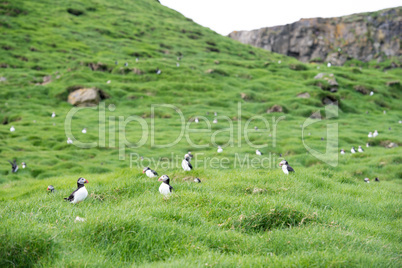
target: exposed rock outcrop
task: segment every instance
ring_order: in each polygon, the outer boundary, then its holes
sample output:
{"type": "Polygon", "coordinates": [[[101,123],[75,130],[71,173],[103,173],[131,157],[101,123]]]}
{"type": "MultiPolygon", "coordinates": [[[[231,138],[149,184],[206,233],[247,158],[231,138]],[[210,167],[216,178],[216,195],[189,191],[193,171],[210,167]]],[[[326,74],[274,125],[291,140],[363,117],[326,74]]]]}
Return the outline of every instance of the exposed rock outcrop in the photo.
{"type": "Polygon", "coordinates": [[[266,49],[278,53],[294,57],[304,62],[315,61],[330,62],[336,65],[341,65],[348,59],[354,58],[363,61],[367,61],[392,56],[400,56],[401,50],[399,38],[402,33],[402,7],[397,7],[376,12],[356,14],[342,17],[332,18],[320,18],[302,19],[299,21],[288,25],[271,27],[250,31],[235,31],[229,34],[230,37],[243,43],[266,49]]]}
{"type": "Polygon", "coordinates": [[[102,99],[108,98],[107,93],[106,95],[103,91],[96,88],[83,88],[75,90],[68,95],[68,102],[73,105],[76,106],[96,106],[100,101],[102,99]]]}

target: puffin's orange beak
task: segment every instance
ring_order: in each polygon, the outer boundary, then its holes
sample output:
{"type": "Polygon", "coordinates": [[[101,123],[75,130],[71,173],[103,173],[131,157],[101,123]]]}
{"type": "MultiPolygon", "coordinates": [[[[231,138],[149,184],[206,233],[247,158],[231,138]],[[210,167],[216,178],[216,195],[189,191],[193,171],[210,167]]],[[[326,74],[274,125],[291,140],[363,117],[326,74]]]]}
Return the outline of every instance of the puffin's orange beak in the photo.
{"type": "Polygon", "coordinates": [[[48,187],[47,190],[50,190],[48,187]]]}
{"type": "Polygon", "coordinates": [[[162,181],[162,177],[161,176],[158,180],[158,181],[162,181]]]}
{"type": "Polygon", "coordinates": [[[85,180],[85,183],[88,183],[88,180],[85,180]]]}

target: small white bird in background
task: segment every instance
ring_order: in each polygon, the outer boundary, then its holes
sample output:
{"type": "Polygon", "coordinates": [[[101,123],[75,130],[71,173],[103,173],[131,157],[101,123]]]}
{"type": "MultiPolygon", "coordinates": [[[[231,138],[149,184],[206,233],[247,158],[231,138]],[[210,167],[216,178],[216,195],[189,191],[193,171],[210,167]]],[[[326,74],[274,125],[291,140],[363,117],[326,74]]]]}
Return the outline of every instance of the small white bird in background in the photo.
{"type": "Polygon", "coordinates": [[[386,111],[384,109],[383,114],[386,114],[386,111]]]}
{"type": "Polygon", "coordinates": [[[86,128],[85,127],[82,131],[83,134],[86,134],[87,132],[86,128]]]}
{"type": "Polygon", "coordinates": [[[366,178],[363,180],[367,183],[369,183],[370,182],[369,178],[366,178]]]}
{"type": "Polygon", "coordinates": [[[191,171],[193,168],[190,162],[190,158],[191,159],[189,155],[187,153],[184,157],[183,161],[182,162],[182,167],[184,171],[191,171]]]}
{"type": "Polygon", "coordinates": [[[279,164],[281,167],[282,165],[282,169],[285,174],[289,174],[289,172],[295,172],[293,168],[289,166],[288,162],[286,160],[282,160],[279,164]]]}
{"type": "Polygon", "coordinates": [[[366,146],[367,148],[371,146],[370,145],[369,143],[366,143],[366,146]]]}
{"type": "Polygon", "coordinates": [[[262,155],[261,150],[260,152],[257,148],[256,153],[256,155],[262,155]]]}
{"type": "Polygon", "coordinates": [[[363,153],[361,152],[365,152],[364,151],[361,146],[358,146],[358,152],[363,153]]]}
{"type": "Polygon", "coordinates": [[[126,67],[128,67],[128,63],[127,62],[123,65],[126,67]]]}
{"type": "Polygon", "coordinates": [[[27,168],[26,167],[26,163],[24,162],[21,163],[23,169],[27,168]]]}
{"type": "Polygon", "coordinates": [[[257,131],[258,131],[258,127],[256,126],[253,128],[257,131]]]}
{"type": "Polygon", "coordinates": [[[353,153],[356,153],[355,147],[352,147],[351,152],[351,153],[355,154],[353,153]]]}
{"type": "Polygon", "coordinates": [[[77,181],[77,189],[74,191],[72,193],[68,198],[63,198],[67,201],[70,201],[70,203],[75,204],[80,202],[84,200],[88,196],[88,192],[84,184],[88,183],[88,181],[84,178],[80,177],[77,181]]]}
{"type": "Polygon", "coordinates": [[[218,122],[219,121],[215,118],[213,121],[214,124],[217,124],[218,122]]]}
{"type": "Polygon", "coordinates": [[[278,60],[278,64],[281,64],[281,60],[278,60]]]}
{"type": "Polygon", "coordinates": [[[370,93],[370,96],[373,96],[374,94],[374,92],[372,90],[370,93]]]}
{"type": "Polygon", "coordinates": [[[14,126],[11,126],[10,131],[10,132],[14,132],[15,130],[14,126]]]}
{"type": "Polygon", "coordinates": [[[157,180],[159,181],[163,182],[162,183],[159,188],[159,192],[162,194],[166,195],[170,194],[173,190],[173,187],[169,184],[170,182],[170,180],[168,176],[167,175],[163,175],[157,180]]]}
{"type": "Polygon", "coordinates": [[[332,64],[329,62],[327,63],[327,67],[331,67],[332,64]]]}
{"type": "Polygon", "coordinates": [[[379,136],[377,135],[379,134],[377,130],[375,130],[373,134],[373,137],[379,136]]]}
{"type": "Polygon", "coordinates": [[[345,154],[345,150],[343,149],[341,149],[340,152],[340,154],[345,154]]]}
{"type": "Polygon", "coordinates": [[[217,116],[217,112],[214,112],[214,116],[217,116]]]}
{"type": "Polygon", "coordinates": [[[161,74],[161,70],[158,68],[157,67],[156,73],[157,75],[161,74]]]}
{"type": "Polygon", "coordinates": [[[68,136],[67,143],[68,144],[73,144],[73,142],[68,136]]]}
{"type": "Polygon", "coordinates": [[[199,178],[195,178],[194,181],[194,182],[199,183],[201,183],[201,180],[199,178]]]}
{"type": "Polygon", "coordinates": [[[52,118],[56,117],[56,115],[54,111],[51,116],[52,118]]]}
{"type": "Polygon", "coordinates": [[[139,60],[138,56],[136,59],[136,62],[140,61],[139,60]]]}
{"type": "Polygon", "coordinates": [[[199,120],[197,116],[195,119],[195,123],[199,123],[199,120]]]}
{"type": "Polygon", "coordinates": [[[152,170],[148,167],[147,167],[143,169],[143,173],[144,173],[150,178],[157,177],[158,175],[158,173],[156,171],[152,170]]]}
{"type": "Polygon", "coordinates": [[[373,133],[371,132],[369,132],[368,137],[371,138],[373,137],[373,133]]]}
{"type": "Polygon", "coordinates": [[[177,67],[181,66],[180,65],[177,61],[176,66],[177,67]]]}
{"type": "Polygon", "coordinates": [[[223,152],[223,150],[221,146],[218,146],[217,152],[219,153],[223,152]]]}
{"type": "Polygon", "coordinates": [[[105,83],[110,84],[111,82],[111,80],[109,80],[105,83]]]}

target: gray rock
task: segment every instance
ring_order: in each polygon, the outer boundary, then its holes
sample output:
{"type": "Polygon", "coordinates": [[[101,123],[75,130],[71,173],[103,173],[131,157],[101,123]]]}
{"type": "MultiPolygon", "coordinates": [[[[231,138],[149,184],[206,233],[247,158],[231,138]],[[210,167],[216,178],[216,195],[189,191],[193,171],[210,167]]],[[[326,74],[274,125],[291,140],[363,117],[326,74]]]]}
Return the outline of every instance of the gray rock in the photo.
{"type": "Polygon", "coordinates": [[[95,106],[100,103],[99,102],[101,98],[100,97],[99,90],[95,88],[81,88],[83,89],[79,89],[72,92],[68,95],[68,102],[71,104],[75,106],[95,106]]]}
{"type": "Polygon", "coordinates": [[[272,106],[269,110],[268,108],[267,113],[282,112],[283,112],[283,108],[279,105],[276,105],[272,106]]]}
{"type": "Polygon", "coordinates": [[[363,61],[369,61],[373,59],[381,60],[385,57],[400,56],[400,38],[395,38],[401,36],[402,6],[384,10],[378,12],[355,14],[343,17],[331,18],[320,18],[302,19],[294,23],[285,25],[265,28],[249,31],[235,31],[229,34],[230,38],[237,40],[243,43],[248,44],[274,52],[294,57],[303,62],[331,62],[332,65],[341,65],[347,60],[351,58],[357,59],[363,61]]]}
{"type": "Polygon", "coordinates": [[[307,92],[303,93],[301,93],[296,96],[299,98],[310,98],[310,94],[307,92]]]}

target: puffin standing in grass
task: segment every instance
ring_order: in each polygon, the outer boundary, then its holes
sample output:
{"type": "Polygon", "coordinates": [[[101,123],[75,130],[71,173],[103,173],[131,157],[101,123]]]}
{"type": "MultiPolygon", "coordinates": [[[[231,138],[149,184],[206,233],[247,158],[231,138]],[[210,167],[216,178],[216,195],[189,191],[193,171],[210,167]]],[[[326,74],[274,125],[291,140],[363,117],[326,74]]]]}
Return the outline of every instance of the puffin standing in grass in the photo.
{"type": "Polygon", "coordinates": [[[158,173],[156,171],[152,170],[148,167],[147,167],[143,169],[143,173],[144,173],[150,178],[152,178],[158,176],[158,173]]]}
{"type": "Polygon", "coordinates": [[[49,190],[51,194],[52,193],[55,191],[54,186],[50,185],[47,187],[48,192],[49,190]]]}
{"type": "Polygon", "coordinates": [[[26,163],[24,162],[21,163],[23,169],[27,168],[26,167],[26,163]]]}
{"type": "Polygon", "coordinates": [[[363,153],[361,152],[365,152],[364,151],[360,145],[358,148],[358,152],[363,153]]]}
{"type": "Polygon", "coordinates": [[[376,129],[373,134],[373,138],[374,137],[378,136],[378,131],[376,129]]]}
{"type": "Polygon", "coordinates": [[[368,137],[371,138],[373,137],[373,133],[371,132],[369,132],[368,137]]]}
{"type": "Polygon", "coordinates": [[[370,182],[369,178],[366,178],[363,180],[367,183],[369,183],[370,182]]]}
{"type": "Polygon", "coordinates": [[[262,152],[257,149],[256,151],[256,155],[260,155],[261,157],[262,153],[262,152]]]}
{"type": "Polygon", "coordinates": [[[88,192],[84,184],[89,182],[84,178],[80,177],[77,181],[77,189],[74,191],[72,193],[68,198],[63,198],[67,201],[70,201],[70,203],[75,204],[80,202],[84,200],[88,196],[88,192]]]}
{"type": "Polygon", "coordinates": [[[173,192],[173,187],[169,184],[170,180],[168,176],[167,175],[163,175],[157,180],[159,181],[163,182],[162,183],[159,188],[159,192],[162,194],[167,195],[173,192]]]}
{"type": "Polygon", "coordinates": [[[224,152],[223,151],[222,147],[220,146],[218,146],[217,152],[220,153],[224,152]]]}
{"type": "Polygon", "coordinates": [[[184,171],[191,171],[193,168],[190,162],[190,158],[191,159],[189,155],[187,153],[184,157],[183,161],[182,162],[182,167],[184,171]]]}
{"type": "Polygon", "coordinates": [[[353,153],[356,153],[355,147],[352,147],[351,152],[351,153],[355,154],[353,153]]]}
{"type": "Polygon", "coordinates": [[[11,126],[10,131],[10,132],[14,132],[15,130],[14,126],[11,126]]]}
{"type": "Polygon", "coordinates": [[[8,161],[12,166],[12,173],[16,173],[18,170],[18,166],[15,159],[12,161],[14,162],[8,161]]]}
{"type": "Polygon", "coordinates": [[[86,128],[83,128],[82,133],[84,134],[88,133],[87,132],[86,128]]]}
{"type": "Polygon", "coordinates": [[[343,149],[341,149],[340,152],[340,154],[345,154],[345,150],[343,149]]]}
{"type": "Polygon", "coordinates": [[[201,180],[199,178],[195,178],[194,181],[194,182],[199,183],[201,183],[201,180]]]}
{"type": "Polygon", "coordinates": [[[285,174],[289,174],[289,172],[295,172],[293,168],[289,166],[288,162],[286,160],[282,160],[279,164],[281,167],[282,165],[282,169],[285,174]]]}

